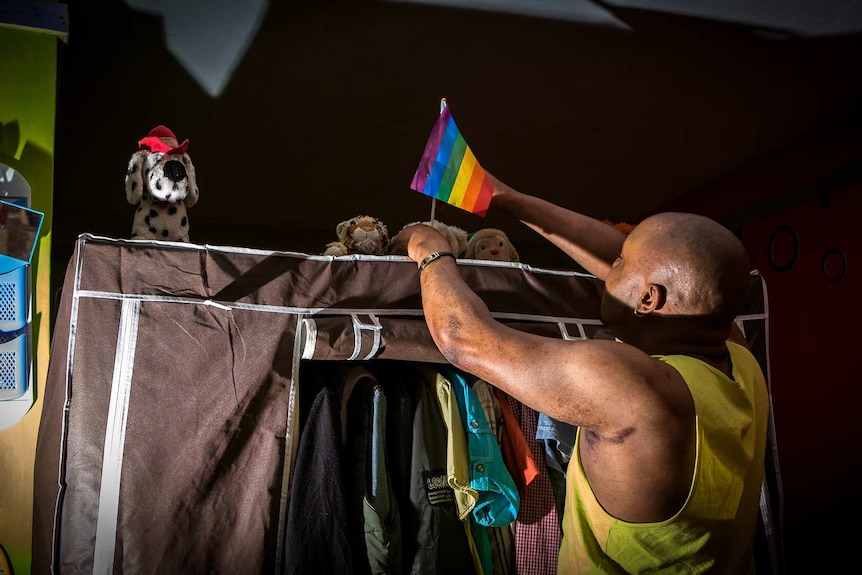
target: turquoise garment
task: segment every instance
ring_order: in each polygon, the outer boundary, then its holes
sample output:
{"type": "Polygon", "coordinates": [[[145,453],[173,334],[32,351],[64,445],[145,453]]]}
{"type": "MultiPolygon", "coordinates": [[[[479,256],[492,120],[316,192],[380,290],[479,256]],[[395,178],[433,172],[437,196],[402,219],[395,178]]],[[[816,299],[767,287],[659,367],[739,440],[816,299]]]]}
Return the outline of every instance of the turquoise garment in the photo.
{"type": "Polygon", "coordinates": [[[435,385],[442,414],[448,428],[447,481],[455,493],[456,505],[466,533],[474,562],[476,575],[490,575],[493,567],[493,560],[489,546],[486,528],[477,524],[471,513],[478,500],[478,492],[470,486],[470,465],[466,438],[457,399],[458,392],[448,376],[438,372],[436,376],[435,385]]]}
{"type": "Polygon", "coordinates": [[[470,486],[478,492],[479,499],[472,511],[473,517],[478,524],[485,526],[507,526],[516,519],[519,508],[520,501],[516,486],[503,460],[496,438],[489,425],[484,411],[478,398],[464,378],[455,371],[442,369],[441,373],[450,381],[457,400],[463,426],[466,434],[470,465],[470,486]]]}

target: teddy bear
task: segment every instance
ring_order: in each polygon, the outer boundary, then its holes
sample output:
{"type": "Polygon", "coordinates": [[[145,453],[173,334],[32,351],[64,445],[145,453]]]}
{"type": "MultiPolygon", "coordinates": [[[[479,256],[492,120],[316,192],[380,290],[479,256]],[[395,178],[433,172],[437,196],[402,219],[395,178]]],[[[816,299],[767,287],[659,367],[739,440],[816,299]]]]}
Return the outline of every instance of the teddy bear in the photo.
{"type": "Polygon", "coordinates": [[[465,258],[471,259],[514,262],[519,262],[519,256],[514,246],[505,233],[501,230],[493,228],[483,228],[472,234],[469,239],[466,247],[465,258]]]}
{"type": "MultiPolygon", "coordinates": [[[[467,231],[456,226],[446,224],[437,220],[432,221],[415,222],[405,225],[402,230],[412,225],[421,224],[432,226],[446,238],[450,245],[450,250],[456,257],[460,257],[467,248],[468,235],[467,231]]],[[[402,246],[399,248],[393,248],[392,254],[407,255],[403,250],[407,246],[402,246]]]]}
{"type": "Polygon", "coordinates": [[[385,255],[389,249],[390,241],[387,227],[383,222],[372,216],[364,215],[360,215],[338,223],[336,227],[336,236],[338,240],[327,244],[323,255],[339,256],[351,254],[385,255]]]}
{"type": "Polygon", "coordinates": [[[131,239],[154,239],[183,242],[189,242],[189,225],[187,209],[197,202],[199,195],[194,166],[187,152],[189,140],[184,140],[181,145],[172,131],[160,124],[138,142],[138,150],[131,156],[125,176],[125,189],[128,202],[137,207],[134,217],[131,235],[131,239]]]}

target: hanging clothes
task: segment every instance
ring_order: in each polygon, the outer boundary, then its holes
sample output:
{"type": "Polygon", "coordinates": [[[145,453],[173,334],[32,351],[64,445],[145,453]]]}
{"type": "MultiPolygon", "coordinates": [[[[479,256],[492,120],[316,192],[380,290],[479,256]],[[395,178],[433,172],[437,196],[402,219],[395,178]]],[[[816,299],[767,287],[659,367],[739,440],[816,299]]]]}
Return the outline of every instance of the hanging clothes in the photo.
{"type": "Polygon", "coordinates": [[[561,524],[557,514],[555,500],[545,461],[543,446],[535,439],[537,426],[538,415],[536,411],[507,395],[509,405],[518,420],[533,459],[538,469],[538,475],[526,488],[526,492],[515,527],[516,566],[518,573],[528,573],[532,575],[555,575],[562,538],[561,524]]]}
{"type": "MultiPolygon", "coordinates": [[[[515,554],[513,533],[511,523],[504,526],[487,528],[493,563],[493,575],[515,575],[515,554]]],[[[477,379],[470,385],[483,409],[492,435],[496,438],[498,445],[502,445],[503,427],[503,410],[492,386],[482,379],[477,379]]],[[[508,470],[509,465],[504,456],[501,449],[501,457],[508,470]]]]}
{"type": "Polygon", "coordinates": [[[410,573],[419,547],[419,540],[415,506],[411,500],[413,464],[414,430],[418,399],[421,394],[417,376],[413,367],[404,365],[399,362],[376,362],[372,368],[385,394],[387,407],[386,414],[386,452],[388,456],[388,464],[390,492],[399,511],[401,531],[402,563],[401,573],[410,573]]]}
{"type": "Polygon", "coordinates": [[[387,440],[387,401],[383,388],[372,373],[363,366],[357,366],[345,371],[342,377],[342,389],[350,389],[349,395],[342,395],[342,409],[346,414],[347,430],[345,446],[345,460],[349,481],[349,491],[350,521],[354,536],[354,547],[364,550],[366,561],[364,566],[373,575],[380,575],[402,572],[401,524],[398,505],[390,488],[390,478],[386,448],[387,440]]]}
{"type": "Polygon", "coordinates": [[[520,426],[520,421],[513,411],[510,402],[510,396],[497,388],[492,388],[500,406],[502,416],[500,434],[500,441],[501,451],[505,464],[512,474],[521,501],[525,500],[527,487],[539,476],[539,470],[528,445],[520,426]]]}
{"type": "Polygon", "coordinates": [[[297,451],[292,493],[285,528],[285,542],[283,556],[283,570],[285,575],[306,575],[310,573],[335,573],[349,575],[365,572],[356,568],[362,562],[362,555],[352,547],[351,530],[348,521],[347,484],[343,469],[340,421],[341,403],[339,387],[324,380],[321,374],[312,371],[305,376],[304,386],[307,390],[318,389],[305,416],[297,451]]]}
{"type": "Polygon", "coordinates": [[[465,431],[469,463],[470,487],[477,491],[478,499],[471,512],[477,523],[486,527],[510,525],[515,519],[520,505],[520,499],[513,479],[503,461],[498,442],[492,431],[478,397],[464,377],[452,368],[441,368],[441,374],[450,381],[459,409],[460,419],[465,431]]]}
{"type": "Polygon", "coordinates": [[[558,519],[562,520],[563,513],[565,508],[566,486],[566,472],[573,453],[575,438],[577,431],[577,426],[557,420],[543,413],[538,413],[536,439],[544,448],[546,464],[555,499],[558,519]]]}
{"type": "Polygon", "coordinates": [[[410,565],[410,573],[414,575],[442,575],[467,574],[476,572],[469,541],[456,504],[456,495],[448,480],[448,429],[439,405],[434,382],[422,377],[414,370],[415,381],[407,384],[416,387],[416,406],[412,429],[412,442],[409,490],[410,508],[402,523],[402,536],[405,551],[409,548],[414,550],[412,558],[405,554],[404,560],[405,566],[410,565]]]}
{"type": "Polygon", "coordinates": [[[470,486],[470,464],[467,448],[467,442],[456,397],[451,381],[439,372],[429,369],[426,373],[435,388],[440,409],[447,428],[447,481],[455,495],[456,508],[467,538],[474,564],[475,573],[479,575],[490,575],[491,561],[490,550],[485,533],[475,528],[471,513],[478,501],[478,492],[470,486]]]}
{"type": "Polygon", "coordinates": [[[443,368],[442,372],[451,382],[458,405],[461,421],[466,433],[469,459],[470,485],[479,493],[479,499],[471,514],[471,526],[485,573],[499,572],[506,573],[511,562],[514,540],[508,547],[505,535],[501,533],[493,533],[489,531],[507,529],[517,516],[520,500],[514,481],[504,463],[497,439],[488,421],[482,401],[462,375],[452,368],[443,368]]]}

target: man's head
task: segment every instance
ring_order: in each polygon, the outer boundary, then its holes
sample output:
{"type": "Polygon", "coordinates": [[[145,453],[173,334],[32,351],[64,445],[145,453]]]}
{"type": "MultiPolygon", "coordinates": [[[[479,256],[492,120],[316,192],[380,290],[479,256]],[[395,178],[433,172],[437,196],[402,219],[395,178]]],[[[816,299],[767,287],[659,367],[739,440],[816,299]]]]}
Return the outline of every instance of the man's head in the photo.
{"type": "Polygon", "coordinates": [[[734,317],[742,312],[749,285],[750,264],[742,243],[730,231],[711,219],[693,214],[669,212],[651,216],[635,227],[626,239],[620,256],[606,277],[606,290],[602,305],[602,317],[611,327],[626,331],[637,328],[640,317],[652,315],[656,318],[702,318],[706,326],[729,327],[734,317]]]}

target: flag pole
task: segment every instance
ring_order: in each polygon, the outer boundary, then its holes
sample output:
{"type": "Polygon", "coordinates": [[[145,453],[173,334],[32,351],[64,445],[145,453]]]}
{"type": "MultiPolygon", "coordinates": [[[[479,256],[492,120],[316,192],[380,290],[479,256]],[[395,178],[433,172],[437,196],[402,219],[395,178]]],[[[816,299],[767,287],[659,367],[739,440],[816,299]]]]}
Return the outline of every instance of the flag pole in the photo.
{"type": "MultiPolygon", "coordinates": [[[[436,197],[432,196],[430,220],[430,225],[431,223],[432,227],[435,221],[435,216],[437,200],[436,197]]],[[[447,105],[447,101],[445,97],[441,98],[439,112],[441,115],[447,105]]]]}

